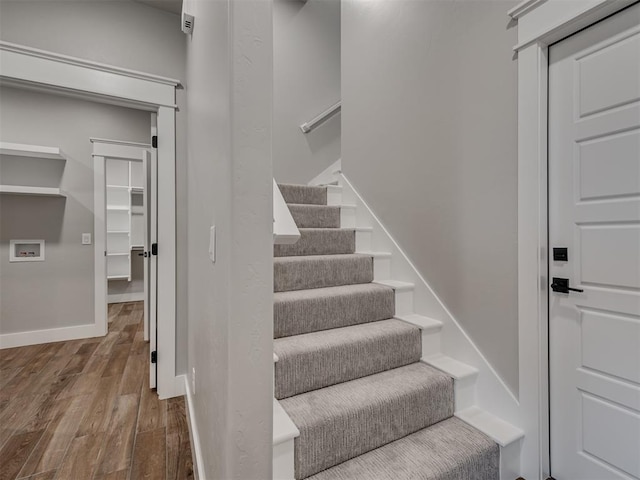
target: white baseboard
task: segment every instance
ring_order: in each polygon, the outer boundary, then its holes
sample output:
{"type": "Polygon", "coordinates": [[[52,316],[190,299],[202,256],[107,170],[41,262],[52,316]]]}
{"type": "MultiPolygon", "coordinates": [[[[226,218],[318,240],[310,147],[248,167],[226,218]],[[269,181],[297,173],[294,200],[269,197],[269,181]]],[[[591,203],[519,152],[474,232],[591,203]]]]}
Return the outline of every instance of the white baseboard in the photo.
{"type": "Polygon", "coordinates": [[[106,335],[106,333],[104,325],[91,324],[89,325],[84,325],[56,328],[4,334],[0,334],[0,349],[19,347],[40,344],[64,341],[87,338],[100,337],[106,335]]]}
{"type": "Polygon", "coordinates": [[[184,379],[183,383],[186,395],[187,420],[191,442],[192,456],[194,468],[194,476],[195,480],[206,480],[204,474],[202,448],[199,435],[198,428],[194,413],[193,400],[193,395],[190,388],[188,375],[181,375],[184,379]]]}
{"type": "Polygon", "coordinates": [[[129,302],[144,301],[144,292],[133,292],[135,293],[112,294],[107,295],[107,300],[108,304],[129,302]]]}

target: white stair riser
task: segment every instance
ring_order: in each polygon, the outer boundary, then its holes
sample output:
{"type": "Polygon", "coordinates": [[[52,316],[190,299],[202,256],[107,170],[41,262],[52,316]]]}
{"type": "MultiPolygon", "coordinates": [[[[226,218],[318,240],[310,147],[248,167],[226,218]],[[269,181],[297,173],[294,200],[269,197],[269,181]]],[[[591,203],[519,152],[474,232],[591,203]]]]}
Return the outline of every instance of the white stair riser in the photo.
{"type": "Polygon", "coordinates": [[[455,410],[456,412],[470,407],[476,404],[476,384],[477,374],[469,377],[457,380],[454,380],[455,410]]]}
{"type": "Polygon", "coordinates": [[[372,251],[372,231],[356,231],[356,251],[372,251]]]}
{"type": "Polygon", "coordinates": [[[379,257],[374,257],[374,280],[384,280],[390,278],[391,274],[391,258],[379,257]]]}
{"type": "Polygon", "coordinates": [[[422,357],[426,357],[441,352],[441,335],[440,331],[428,331],[422,330],[422,357]]]}
{"type": "Polygon", "coordinates": [[[295,480],[294,469],[294,438],[273,446],[273,480],[295,480]]]}
{"type": "Polygon", "coordinates": [[[327,186],[327,205],[331,206],[335,206],[343,204],[342,198],[343,196],[341,187],[327,186]]]}
{"type": "Polygon", "coordinates": [[[511,480],[520,477],[520,460],[522,444],[522,440],[510,444],[505,447],[500,447],[500,480],[511,480]]]}
{"type": "Polygon", "coordinates": [[[356,210],[352,208],[347,207],[345,208],[343,207],[340,214],[341,218],[341,228],[355,228],[357,224],[356,221],[356,210]]]}
{"type": "Polygon", "coordinates": [[[510,444],[505,447],[500,447],[500,480],[512,480],[520,476],[520,455],[522,448],[522,440],[517,440],[519,441],[510,444]]]}
{"type": "Polygon", "coordinates": [[[401,291],[395,290],[395,315],[402,315],[409,314],[414,312],[414,298],[413,291],[401,291]]]}

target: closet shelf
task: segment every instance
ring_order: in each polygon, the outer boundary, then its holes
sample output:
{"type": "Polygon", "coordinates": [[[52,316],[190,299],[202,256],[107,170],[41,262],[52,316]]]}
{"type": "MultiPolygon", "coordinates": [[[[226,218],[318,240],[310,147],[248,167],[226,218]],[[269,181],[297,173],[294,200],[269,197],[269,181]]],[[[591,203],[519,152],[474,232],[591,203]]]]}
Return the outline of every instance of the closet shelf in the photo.
{"type": "Polygon", "coordinates": [[[59,188],[51,187],[21,186],[15,185],[0,185],[0,193],[5,194],[24,195],[39,196],[62,197],[66,197],[66,193],[59,188]]]}
{"type": "Polygon", "coordinates": [[[67,160],[66,157],[60,148],[56,147],[42,146],[4,142],[0,142],[0,154],[5,155],[21,156],[45,159],[67,160]]]}
{"type": "Polygon", "coordinates": [[[107,253],[108,258],[109,257],[124,256],[129,256],[129,252],[119,252],[117,253],[107,253]]]}
{"type": "Polygon", "coordinates": [[[129,207],[125,206],[107,206],[106,209],[108,211],[124,211],[128,212],[129,211],[129,207]]]}
{"type": "Polygon", "coordinates": [[[127,275],[110,275],[112,276],[107,276],[107,279],[110,280],[129,280],[129,276],[127,275]]]}

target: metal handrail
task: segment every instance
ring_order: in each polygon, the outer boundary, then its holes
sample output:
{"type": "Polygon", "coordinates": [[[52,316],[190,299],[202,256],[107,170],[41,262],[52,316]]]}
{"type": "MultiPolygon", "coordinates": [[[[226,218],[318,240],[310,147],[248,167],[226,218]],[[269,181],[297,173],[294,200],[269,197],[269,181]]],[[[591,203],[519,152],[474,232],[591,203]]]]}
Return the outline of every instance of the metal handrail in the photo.
{"type": "Polygon", "coordinates": [[[303,133],[309,133],[321,124],[325,122],[334,116],[341,111],[341,100],[328,109],[317,116],[308,122],[305,123],[299,126],[303,133]]]}

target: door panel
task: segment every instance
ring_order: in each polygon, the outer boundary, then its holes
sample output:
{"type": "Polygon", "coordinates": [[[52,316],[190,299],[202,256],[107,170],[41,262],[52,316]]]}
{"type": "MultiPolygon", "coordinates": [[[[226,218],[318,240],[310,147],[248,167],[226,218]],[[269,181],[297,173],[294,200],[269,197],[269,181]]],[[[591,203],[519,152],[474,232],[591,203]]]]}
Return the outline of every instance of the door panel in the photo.
{"type": "Polygon", "coordinates": [[[623,472],[628,473],[637,479],[640,475],[640,466],[637,447],[640,443],[640,414],[610,401],[581,392],[582,402],[581,408],[582,412],[582,446],[586,457],[610,465],[615,466],[623,472]],[[625,442],[611,442],[616,438],[626,438],[625,442]]]}
{"type": "Polygon", "coordinates": [[[582,291],[567,293],[550,292],[549,332],[550,370],[551,473],[558,480],[640,479],[640,3],[549,48],[549,247],[568,247],[568,261],[550,261],[550,277],[568,278],[570,285],[582,291]]]}
{"type": "MultiPolygon", "coordinates": [[[[640,71],[636,68],[638,51],[640,51],[640,36],[634,35],[628,37],[624,37],[583,54],[576,57],[576,67],[579,71],[577,75],[579,100],[577,105],[580,116],[582,117],[640,100],[640,71]],[[608,88],[601,88],[606,84],[608,88]]],[[[629,15],[628,11],[621,15],[629,15]]]]}

